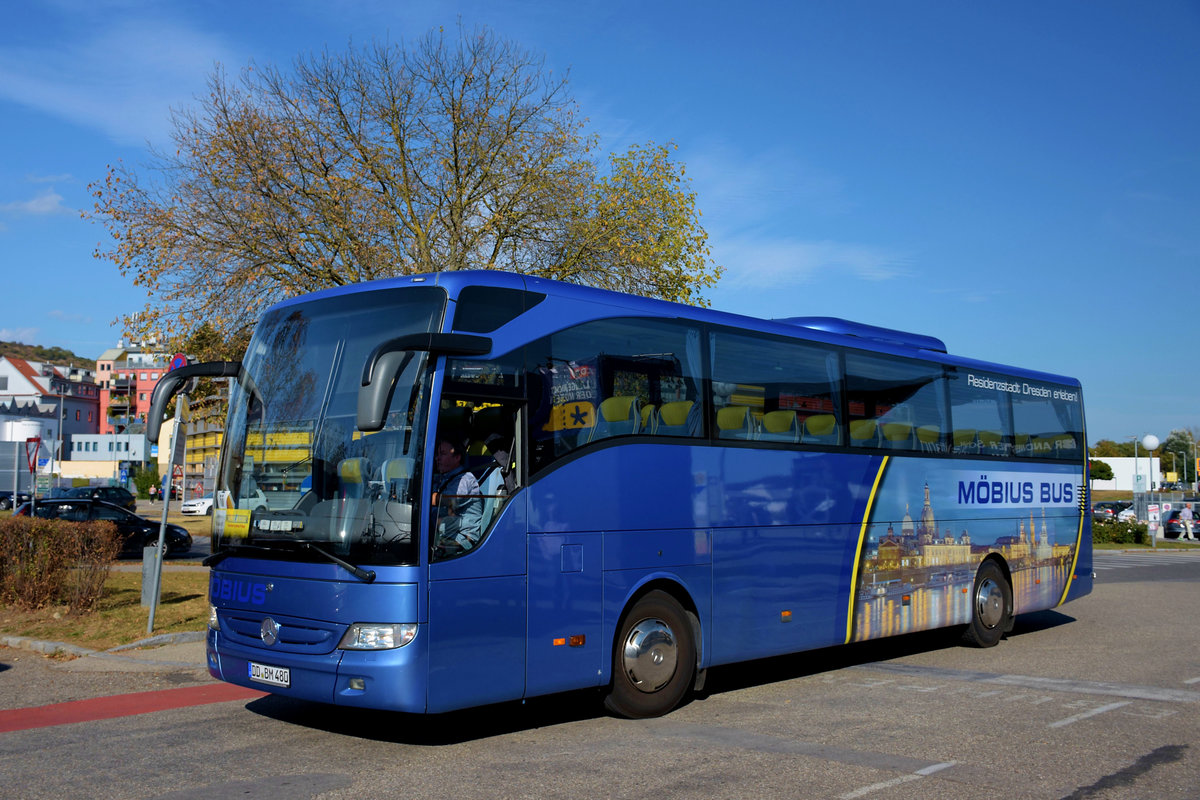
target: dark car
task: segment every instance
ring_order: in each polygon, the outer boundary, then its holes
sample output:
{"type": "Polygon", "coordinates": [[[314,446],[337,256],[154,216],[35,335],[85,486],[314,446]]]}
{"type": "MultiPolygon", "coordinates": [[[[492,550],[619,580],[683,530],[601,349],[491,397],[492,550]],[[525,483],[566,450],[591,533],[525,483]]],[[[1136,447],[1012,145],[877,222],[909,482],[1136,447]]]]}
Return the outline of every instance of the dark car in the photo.
{"type": "MultiPolygon", "coordinates": [[[[13,492],[10,490],[0,490],[0,510],[10,510],[14,507],[13,498],[13,492]]],[[[17,506],[30,501],[30,496],[28,492],[20,491],[17,494],[17,506]]]]}
{"type": "Polygon", "coordinates": [[[65,495],[69,498],[90,498],[105,501],[132,511],[136,511],[137,502],[135,496],[124,487],[94,486],[71,488],[65,495]]]}
{"type": "MultiPolygon", "coordinates": [[[[74,521],[106,520],[115,523],[122,539],[122,554],[139,555],[143,547],[157,544],[161,522],[149,520],[132,513],[126,509],[105,501],[86,497],[37,501],[35,515],[40,518],[74,521]]],[[[192,538],[187,530],[177,525],[167,524],[165,532],[166,551],[168,555],[188,552],[192,545],[192,538]]],[[[25,504],[17,510],[16,515],[29,516],[31,504],[25,504]]]]}
{"type": "Polygon", "coordinates": [[[1092,508],[1093,518],[1111,520],[1117,518],[1121,511],[1132,506],[1132,503],[1127,501],[1102,501],[1093,504],[1092,508]]]}

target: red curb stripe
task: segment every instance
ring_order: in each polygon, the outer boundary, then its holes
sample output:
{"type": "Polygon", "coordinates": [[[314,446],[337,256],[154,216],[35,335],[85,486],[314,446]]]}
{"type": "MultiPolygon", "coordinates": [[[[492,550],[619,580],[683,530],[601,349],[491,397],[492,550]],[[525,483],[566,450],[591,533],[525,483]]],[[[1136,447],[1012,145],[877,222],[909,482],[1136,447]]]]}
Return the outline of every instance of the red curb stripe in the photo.
{"type": "Polygon", "coordinates": [[[27,708],[0,710],[0,733],[130,716],[178,708],[238,700],[249,700],[264,697],[267,693],[225,683],[214,683],[198,686],[118,695],[27,708]]]}

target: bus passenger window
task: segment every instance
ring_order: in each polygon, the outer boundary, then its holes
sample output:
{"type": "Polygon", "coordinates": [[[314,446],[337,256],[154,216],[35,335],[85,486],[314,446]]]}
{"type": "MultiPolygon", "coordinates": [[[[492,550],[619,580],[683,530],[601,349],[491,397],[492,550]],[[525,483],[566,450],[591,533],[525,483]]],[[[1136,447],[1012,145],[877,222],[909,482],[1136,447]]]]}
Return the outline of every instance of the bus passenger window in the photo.
{"type": "Polygon", "coordinates": [[[723,440],[753,440],[782,443],[837,444],[839,440],[840,389],[841,385],[839,359],[836,352],[820,346],[783,338],[719,329],[710,334],[713,403],[717,438],[723,440]]]}
{"type": "Polygon", "coordinates": [[[944,378],[940,366],[907,359],[901,359],[856,352],[846,354],[846,375],[848,406],[850,414],[849,430],[851,446],[908,451],[935,452],[946,424],[944,378]]]}
{"type": "Polygon", "coordinates": [[[531,402],[527,428],[532,473],[577,450],[623,437],[644,435],[692,437],[703,435],[699,330],[672,320],[621,319],[599,320],[566,329],[528,346],[527,380],[531,402]]]}

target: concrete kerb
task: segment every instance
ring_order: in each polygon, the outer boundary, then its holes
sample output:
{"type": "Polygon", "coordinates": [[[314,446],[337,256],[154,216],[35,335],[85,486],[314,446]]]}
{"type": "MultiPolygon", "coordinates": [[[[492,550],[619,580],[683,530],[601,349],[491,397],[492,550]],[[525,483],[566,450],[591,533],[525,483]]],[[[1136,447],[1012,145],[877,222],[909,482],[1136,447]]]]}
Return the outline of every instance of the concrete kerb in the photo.
{"type": "Polygon", "coordinates": [[[94,659],[104,661],[107,668],[120,670],[124,667],[137,672],[148,668],[205,669],[204,648],[205,633],[200,630],[154,636],[104,651],[95,650],[64,642],[38,640],[30,637],[5,635],[0,637],[0,645],[36,652],[51,656],[65,656],[75,659],[94,659]],[[164,659],[151,654],[160,654],[166,649],[174,658],[164,659]],[[181,656],[189,660],[176,660],[181,656]]]}

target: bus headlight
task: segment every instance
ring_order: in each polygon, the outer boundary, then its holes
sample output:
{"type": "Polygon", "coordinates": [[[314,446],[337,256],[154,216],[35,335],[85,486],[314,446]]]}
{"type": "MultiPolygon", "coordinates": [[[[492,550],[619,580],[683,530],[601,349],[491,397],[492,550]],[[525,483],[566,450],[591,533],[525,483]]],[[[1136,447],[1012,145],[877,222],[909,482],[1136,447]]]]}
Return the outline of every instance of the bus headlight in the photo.
{"type": "Polygon", "coordinates": [[[220,625],[216,606],[210,603],[209,608],[208,621],[207,625],[211,630],[220,631],[220,625]]]}
{"type": "Polygon", "coordinates": [[[414,623],[392,624],[355,623],[349,627],[339,643],[338,648],[350,650],[378,650],[399,648],[411,642],[416,634],[418,626],[414,623]]]}

